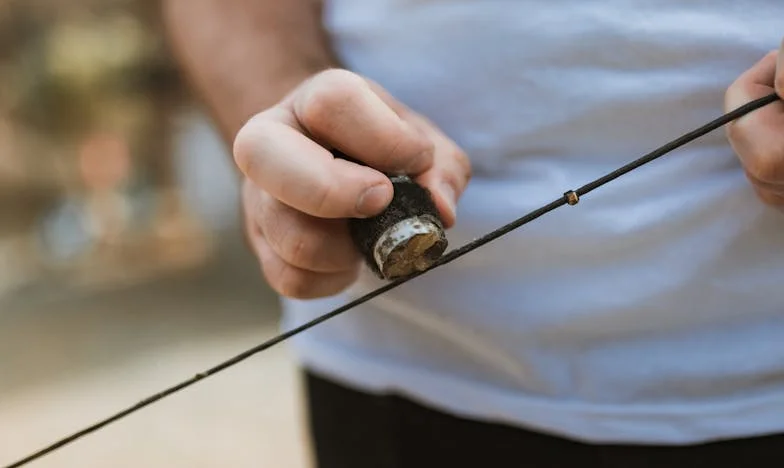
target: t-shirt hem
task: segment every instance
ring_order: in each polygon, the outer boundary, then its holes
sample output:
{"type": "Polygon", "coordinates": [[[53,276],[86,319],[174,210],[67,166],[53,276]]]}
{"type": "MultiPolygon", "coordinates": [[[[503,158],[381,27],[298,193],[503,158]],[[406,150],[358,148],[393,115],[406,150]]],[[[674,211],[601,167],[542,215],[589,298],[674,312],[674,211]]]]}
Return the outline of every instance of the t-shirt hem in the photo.
{"type": "Polygon", "coordinates": [[[620,405],[544,400],[491,388],[478,383],[438,373],[430,369],[417,369],[360,356],[312,341],[294,344],[295,354],[300,364],[309,370],[353,388],[370,393],[398,393],[422,405],[463,418],[518,427],[587,443],[683,445],[784,433],[784,393],[745,398],[737,401],[681,404],[620,405]]]}

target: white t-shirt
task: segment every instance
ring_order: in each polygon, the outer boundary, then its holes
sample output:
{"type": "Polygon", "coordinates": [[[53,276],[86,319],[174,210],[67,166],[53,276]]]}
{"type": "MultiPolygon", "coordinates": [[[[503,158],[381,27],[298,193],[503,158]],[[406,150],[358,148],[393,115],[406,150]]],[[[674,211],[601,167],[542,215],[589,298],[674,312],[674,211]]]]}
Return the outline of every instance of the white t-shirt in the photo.
{"type": "MultiPolygon", "coordinates": [[[[508,423],[594,442],[686,443],[784,430],[784,214],[758,202],[721,129],[584,197],[578,206],[560,209],[457,260],[300,335],[293,342],[301,360],[318,371],[367,391],[398,391],[418,401],[461,416],[508,423]]],[[[462,245],[720,115],[725,88],[767,52],[778,47],[784,32],[784,0],[565,0],[537,1],[328,0],[325,21],[344,66],[378,81],[400,100],[427,116],[467,151],[476,174],[460,201],[457,226],[448,233],[451,247],[462,245]]],[[[323,300],[286,302],[284,326],[287,330],[382,284],[369,273],[346,294],[323,300]]]]}

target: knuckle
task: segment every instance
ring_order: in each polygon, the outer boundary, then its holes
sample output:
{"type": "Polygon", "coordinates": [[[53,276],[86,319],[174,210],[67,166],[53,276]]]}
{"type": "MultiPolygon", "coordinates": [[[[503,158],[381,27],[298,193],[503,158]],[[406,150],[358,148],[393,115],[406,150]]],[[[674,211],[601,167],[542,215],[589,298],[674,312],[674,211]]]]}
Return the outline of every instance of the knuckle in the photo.
{"type": "Polygon", "coordinates": [[[259,215],[259,201],[252,199],[244,202],[245,206],[244,215],[244,225],[246,232],[250,235],[263,235],[263,228],[260,222],[261,218],[259,215]]]}
{"type": "Polygon", "coordinates": [[[306,127],[318,129],[329,124],[334,114],[339,113],[348,106],[355,97],[359,88],[367,85],[362,77],[346,70],[338,69],[330,69],[319,73],[310,83],[305,92],[299,106],[298,112],[300,120],[306,127]]]}
{"type": "Polygon", "coordinates": [[[241,203],[242,205],[242,216],[246,230],[254,235],[263,234],[262,224],[261,223],[265,209],[265,199],[262,192],[249,183],[247,180],[243,183],[241,203]]]}
{"type": "Polygon", "coordinates": [[[434,126],[429,121],[418,115],[414,115],[407,120],[400,120],[403,126],[402,133],[405,137],[390,139],[387,151],[390,158],[405,157],[409,158],[408,166],[427,166],[442,146],[442,139],[437,131],[433,132],[434,126]],[[404,146],[400,144],[404,142],[408,143],[404,146]]]}
{"type": "Polygon", "coordinates": [[[781,147],[768,150],[749,158],[746,164],[746,169],[753,178],[767,184],[777,184],[784,181],[784,145],[780,145],[781,147]]]}
{"type": "Polygon", "coordinates": [[[414,137],[414,139],[402,138],[391,138],[383,141],[379,141],[380,147],[378,155],[379,163],[384,167],[391,167],[403,169],[406,173],[414,173],[419,172],[429,166],[435,153],[435,143],[432,141],[423,137],[414,137]]]}
{"type": "Polygon", "coordinates": [[[270,224],[276,222],[276,217],[274,214],[274,209],[269,208],[270,203],[274,203],[274,199],[268,196],[264,196],[264,192],[261,192],[252,200],[251,211],[250,211],[256,225],[267,235],[271,234],[274,230],[270,229],[270,224]]]}
{"type": "MultiPolygon", "coordinates": [[[[422,160],[426,161],[431,160],[434,156],[437,148],[436,143],[433,139],[429,138],[421,134],[415,134],[415,143],[418,147],[418,151],[413,152],[412,159],[422,160]]],[[[395,152],[401,150],[399,145],[394,148],[395,152]]]]}
{"type": "Polygon", "coordinates": [[[772,56],[771,60],[778,63],[779,65],[777,68],[775,77],[774,82],[774,86],[775,90],[780,96],[784,96],[784,69],[781,65],[782,61],[779,59],[784,59],[784,36],[780,43],[779,49],[771,51],[772,56]]]}
{"type": "MultiPolygon", "coordinates": [[[[739,83],[740,77],[734,81],[725,89],[723,97],[723,107],[726,113],[730,111],[734,101],[736,100],[736,97],[739,93],[739,83]]],[[[726,126],[729,128],[730,125],[726,126]]]]}
{"type": "Polygon", "coordinates": [[[253,185],[248,178],[244,178],[241,187],[240,192],[242,205],[244,213],[248,215],[255,212],[255,208],[257,203],[258,196],[255,189],[253,185]]]}
{"type": "Polygon", "coordinates": [[[268,256],[260,260],[262,272],[268,286],[278,293],[286,297],[297,297],[306,292],[305,287],[307,283],[303,277],[303,272],[284,262],[277,258],[268,256]]]}
{"type": "Polygon", "coordinates": [[[268,125],[266,120],[257,115],[250,120],[240,129],[235,137],[232,148],[232,154],[236,165],[244,175],[248,175],[255,172],[259,163],[259,159],[258,148],[262,145],[266,134],[268,125]]]}
{"type": "Polygon", "coordinates": [[[775,193],[768,191],[760,189],[756,189],[755,192],[758,199],[764,204],[769,206],[780,207],[784,205],[784,197],[775,193]]]}
{"type": "Polygon", "coordinates": [[[286,297],[297,298],[306,298],[311,295],[313,288],[318,285],[312,282],[307,271],[299,268],[287,262],[280,256],[274,252],[274,249],[270,249],[271,245],[267,244],[267,248],[261,248],[258,253],[258,259],[261,271],[267,285],[276,292],[286,297]]]}
{"type": "Polygon", "coordinates": [[[263,201],[258,207],[256,213],[258,221],[271,245],[277,248],[272,249],[281,254],[280,250],[281,240],[286,238],[285,234],[287,230],[291,230],[290,224],[281,213],[281,204],[277,200],[263,201]]]}
{"type": "Polygon", "coordinates": [[[318,237],[307,231],[296,229],[292,230],[296,232],[289,232],[284,238],[281,248],[281,256],[290,263],[301,268],[305,268],[312,265],[322,247],[318,241],[318,237]]]}
{"type": "Polygon", "coordinates": [[[463,182],[467,184],[473,176],[473,168],[470,159],[466,153],[463,150],[457,149],[454,158],[460,169],[460,172],[464,179],[463,182]]]}
{"type": "Polygon", "coordinates": [[[334,199],[336,195],[337,188],[334,183],[326,182],[317,184],[314,186],[312,194],[313,212],[326,215],[334,209],[334,199]]]}
{"type": "Polygon", "coordinates": [[[784,96],[784,68],[781,70],[779,70],[775,78],[775,82],[774,84],[775,90],[780,96],[784,96]]]}
{"type": "MultiPolygon", "coordinates": [[[[763,63],[770,62],[776,68],[777,57],[784,54],[784,43],[783,41],[780,49],[770,50],[766,55],[759,63],[763,63]]],[[[781,70],[781,67],[777,67],[774,78],[774,89],[780,94],[784,85],[784,70],[781,70]]],[[[754,80],[748,79],[745,81],[751,95],[755,86],[754,80]]],[[[750,72],[747,72],[743,76],[744,76],[750,72]]]]}
{"type": "Polygon", "coordinates": [[[460,196],[467,186],[472,177],[472,167],[468,157],[461,149],[454,149],[449,155],[450,160],[444,171],[440,175],[455,191],[455,195],[460,196]]]}
{"type": "Polygon", "coordinates": [[[242,173],[247,174],[249,167],[252,163],[250,138],[248,134],[249,133],[246,127],[243,127],[238,133],[234,140],[232,151],[233,158],[236,166],[242,173]]]}
{"type": "MultiPolygon", "coordinates": [[[[384,164],[393,164],[400,161],[403,157],[399,156],[401,152],[401,148],[403,145],[403,141],[398,139],[391,139],[384,142],[386,143],[385,148],[381,151],[384,164]]],[[[414,160],[424,153],[419,152],[417,153],[409,153],[408,157],[413,162],[417,162],[414,160]]]]}
{"type": "Polygon", "coordinates": [[[364,78],[357,74],[348,70],[335,68],[335,69],[324,70],[317,75],[314,81],[325,88],[330,90],[334,93],[340,94],[342,92],[347,94],[352,93],[360,86],[368,86],[364,78]]]}
{"type": "Polygon", "coordinates": [[[725,130],[727,136],[730,140],[734,142],[738,142],[742,141],[743,137],[744,131],[743,127],[739,121],[735,121],[730,123],[726,125],[725,130]]]}
{"type": "Polygon", "coordinates": [[[334,240],[329,234],[309,224],[302,213],[283,208],[279,205],[276,209],[268,209],[263,221],[265,235],[273,249],[285,262],[296,267],[310,270],[318,267],[326,249],[330,248],[334,240]]]}
{"type": "Polygon", "coordinates": [[[424,170],[431,165],[438,148],[435,141],[417,130],[412,131],[402,126],[399,136],[394,138],[385,138],[377,140],[378,152],[376,156],[381,167],[389,167],[403,170],[408,173],[416,173],[424,170]]]}
{"type": "Polygon", "coordinates": [[[307,235],[298,235],[296,236],[292,236],[290,241],[287,242],[286,255],[291,263],[297,265],[307,265],[311,263],[315,257],[313,249],[312,250],[311,245],[307,240],[307,235]]]}
{"type": "Polygon", "coordinates": [[[293,298],[307,298],[311,296],[312,284],[308,279],[307,275],[290,266],[285,266],[281,271],[277,282],[276,289],[282,296],[293,298]]]}
{"type": "Polygon", "coordinates": [[[263,237],[263,234],[260,227],[256,222],[254,217],[246,209],[243,217],[241,226],[242,230],[241,235],[246,248],[256,256],[259,261],[261,261],[260,254],[256,248],[255,245],[258,240],[263,237]]]}

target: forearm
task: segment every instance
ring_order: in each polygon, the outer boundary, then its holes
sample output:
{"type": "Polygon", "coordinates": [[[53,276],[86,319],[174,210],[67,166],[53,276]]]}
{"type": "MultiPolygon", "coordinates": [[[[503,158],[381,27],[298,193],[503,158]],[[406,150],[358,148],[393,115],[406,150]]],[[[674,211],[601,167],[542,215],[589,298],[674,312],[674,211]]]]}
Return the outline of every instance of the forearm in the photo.
{"type": "Polygon", "coordinates": [[[230,144],[237,132],[251,116],[274,104],[306,78],[323,69],[338,66],[321,26],[319,1],[313,0],[163,0],[163,14],[171,49],[185,77],[214,120],[226,142],[230,144]]]}

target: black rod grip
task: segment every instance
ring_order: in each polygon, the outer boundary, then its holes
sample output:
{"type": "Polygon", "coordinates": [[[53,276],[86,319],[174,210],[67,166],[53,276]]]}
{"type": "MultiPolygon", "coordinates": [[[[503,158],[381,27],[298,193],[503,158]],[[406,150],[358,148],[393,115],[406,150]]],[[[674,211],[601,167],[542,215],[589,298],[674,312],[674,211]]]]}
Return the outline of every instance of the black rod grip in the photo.
{"type": "MultiPolygon", "coordinates": [[[[418,271],[426,269],[442,256],[448,245],[442,220],[429,190],[419,184],[406,175],[386,174],[392,183],[394,190],[393,198],[389,205],[378,215],[368,218],[352,218],[348,220],[350,233],[354,244],[361,254],[369,268],[382,279],[392,279],[407,276],[418,271]]],[[[367,165],[348,156],[337,150],[332,150],[333,156],[361,165],[367,165]]]]}

